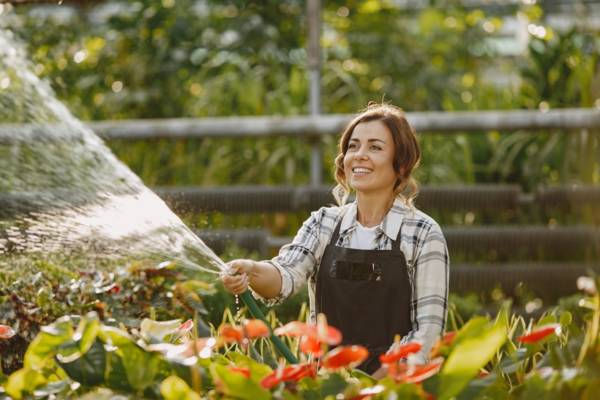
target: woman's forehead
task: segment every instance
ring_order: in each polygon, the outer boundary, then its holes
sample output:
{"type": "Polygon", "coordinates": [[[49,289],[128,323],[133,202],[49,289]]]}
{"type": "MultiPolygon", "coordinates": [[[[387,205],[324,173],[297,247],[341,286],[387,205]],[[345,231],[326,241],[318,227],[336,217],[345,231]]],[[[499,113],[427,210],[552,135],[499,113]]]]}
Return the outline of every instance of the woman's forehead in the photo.
{"type": "Polygon", "coordinates": [[[364,140],[377,139],[382,141],[387,142],[391,139],[391,134],[388,128],[382,121],[378,120],[373,120],[375,121],[362,122],[356,125],[349,140],[364,140]]]}

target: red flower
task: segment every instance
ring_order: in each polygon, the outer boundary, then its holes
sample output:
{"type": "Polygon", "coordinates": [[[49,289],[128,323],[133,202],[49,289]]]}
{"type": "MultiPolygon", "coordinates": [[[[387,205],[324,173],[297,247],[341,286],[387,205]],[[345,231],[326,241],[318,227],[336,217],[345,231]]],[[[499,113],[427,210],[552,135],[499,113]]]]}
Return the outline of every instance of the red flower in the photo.
{"type": "Polygon", "coordinates": [[[293,321],[285,325],[275,329],[274,332],[277,335],[292,337],[297,337],[309,334],[310,330],[311,330],[310,325],[297,321],[293,321]]]}
{"type": "Polygon", "coordinates": [[[121,289],[120,285],[116,284],[114,284],[109,290],[108,292],[112,294],[116,294],[120,293],[121,289]]]}
{"type": "Polygon", "coordinates": [[[554,323],[552,324],[544,325],[532,331],[528,334],[523,335],[518,338],[519,343],[535,343],[541,340],[554,333],[557,335],[559,335],[561,331],[561,325],[558,323],[554,323]]]}
{"type": "Polygon", "coordinates": [[[450,331],[452,332],[448,332],[443,336],[442,341],[442,343],[445,345],[450,345],[454,340],[456,336],[457,332],[458,331],[450,331]]]}
{"type": "Polygon", "coordinates": [[[323,354],[323,343],[330,345],[336,345],[340,343],[342,339],[342,334],[337,328],[327,325],[326,321],[322,320],[319,324],[307,324],[296,321],[291,322],[274,330],[274,334],[295,337],[300,337],[300,350],[305,353],[311,354],[318,357],[323,354]]]}
{"type": "Polygon", "coordinates": [[[13,337],[16,333],[10,326],[2,325],[0,325],[0,340],[7,340],[13,337]]]}
{"type": "Polygon", "coordinates": [[[434,375],[440,370],[444,360],[442,357],[438,357],[427,364],[416,366],[413,372],[409,375],[404,378],[404,382],[409,383],[417,383],[421,382],[434,375]]]}
{"type": "Polygon", "coordinates": [[[315,357],[319,357],[323,354],[323,350],[322,343],[313,337],[309,336],[303,336],[300,340],[299,348],[303,353],[310,354],[314,355],[315,357]]]}
{"type": "Polygon", "coordinates": [[[267,389],[270,389],[276,386],[282,382],[292,381],[296,382],[305,377],[309,377],[313,378],[316,377],[317,371],[315,366],[311,364],[301,364],[297,365],[292,365],[284,368],[282,367],[278,368],[261,380],[261,386],[267,389]]]}
{"type": "Polygon", "coordinates": [[[342,339],[342,334],[337,328],[324,324],[322,329],[319,325],[302,323],[297,321],[296,320],[274,330],[275,334],[280,335],[294,337],[307,336],[330,345],[336,345],[340,343],[342,339]]]}
{"type": "Polygon", "coordinates": [[[241,342],[244,338],[244,334],[241,328],[233,326],[229,324],[225,324],[220,326],[218,331],[219,337],[227,343],[234,342],[241,342]]]}
{"type": "Polygon", "coordinates": [[[261,337],[270,337],[270,329],[262,320],[258,319],[254,319],[248,320],[247,319],[243,321],[243,328],[244,336],[251,339],[261,337]]]}
{"type": "Polygon", "coordinates": [[[236,342],[241,343],[246,339],[254,339],[260,337],[266,337],[270,336],[270,329],[263,321],[256,319],[249,320],[244,320],[241,327],[234,326],[229,324],[225,324],[221,325],[218,332],[221,339],[226,343],[236,342]]]}
{"type": "Polygon", "coordinates": [[[228,369],[233,372],[238,373],[242,375],[248,379],[250,378],[250,372],[249,368],[234,366],[229,366],[228,369]]]}
{"type": "MultiPolygon", "coordinates": [[[[396,381],[406,383],[419,383],[436,374],[440,370],[444,360],[441,356],[426,364],[413,366],[410,366],[405,363],[401,363],[398,368],[390,368],[390,373],[396,381]]],[[[395,364],[392,365],[395,367],[395,364]]]]}
{"type": "Polygon", "coordinates": [[[380,362],[383,364],[388,364],[393,363],[400,360],[400,359],[404,358],[410,354],[417,352],[422,348],[421,344],[417,342],[412,342],[401,345],[394,350],[388,353],[380,355],[380,362]]]}
{"type": "Polygon", "coordinates": [[[351,346],[341,346],[334,349],[326,354],[323,359],[323,367],[330,369],[336,369],[346,367],[352,368],[363,362],[368,356],[368,351],[365,347],[357,345],[353,345],[351,346]]]}
{"type": "Polygon", "coordinates": [[[193,328],[194,324],[193,320],[189,319],[183,323],[179,326],[178,331],[183,334],[190,332],[193,328]]]}

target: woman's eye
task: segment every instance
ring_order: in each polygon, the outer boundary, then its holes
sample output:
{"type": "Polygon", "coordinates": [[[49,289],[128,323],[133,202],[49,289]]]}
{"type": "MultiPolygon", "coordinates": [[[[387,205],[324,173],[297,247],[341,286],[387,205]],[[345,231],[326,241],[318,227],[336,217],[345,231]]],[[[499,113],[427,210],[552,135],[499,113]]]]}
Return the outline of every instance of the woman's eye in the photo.
{"type": "Polygon", "coordinates": [[[377,151],[381,150],[381,147],[376,145],[375,145],[371,146],[372,151],[373,150],[377,150],[377,151]]]}

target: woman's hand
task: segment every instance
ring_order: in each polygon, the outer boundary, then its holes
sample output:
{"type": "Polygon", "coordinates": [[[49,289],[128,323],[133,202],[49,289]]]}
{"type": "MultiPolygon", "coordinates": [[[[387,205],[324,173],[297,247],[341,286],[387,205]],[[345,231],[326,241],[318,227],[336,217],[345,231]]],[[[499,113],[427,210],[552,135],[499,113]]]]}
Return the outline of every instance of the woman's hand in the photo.
{"type": "Polygon", "coordinates": [[[246,291],[249,285],[250,277],[254,270],[255,263],[253,260],[243,259],[238,259],[227,263],[228,269],[221,274],[221,278],[224,285],[225,289],[234,294],[240,294],[246,291]]]}

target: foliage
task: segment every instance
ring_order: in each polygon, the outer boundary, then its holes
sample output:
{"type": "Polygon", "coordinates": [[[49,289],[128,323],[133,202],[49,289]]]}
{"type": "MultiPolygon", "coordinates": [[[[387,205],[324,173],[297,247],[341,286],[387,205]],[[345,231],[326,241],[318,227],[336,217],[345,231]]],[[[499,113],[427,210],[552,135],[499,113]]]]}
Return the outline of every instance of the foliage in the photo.
{"type": "MultiPolygon", "coordinates": [[[[110,2],[88,8],[55,9],[53,13],[34,7],[20,7],[3,21],[27,44],[36,74],[49,78],[57,94],[80,119],[102,119],[188,117],[239,115],[290,115],[307,113],[307,71],[305,4],[299,1],[146,1],[130,2],[110,2]]],[[[448,1],[445,8],[429,6],[419,11],[407,10],[388,1],[372,1],[326,2],[323,7],[322,110],[327,113],[355,112],[371,100],[388,100],[408,110],[463,110],[564,107],[591,107],[598,96],[598,35],[579,26],[568,32],[557,32],[545,24],[541,6],[522,4],[509,10],[530,24],[528,52],[512,61],[506,60],[509,85],[485,78],[499,64],[494,39],[498,39],[503,17],[492,9],[484,10],[463,7],[459,1],[448,1]]],[[[427,135],[422,138],[425,160],[418,178],[429,183],[513,181],[531,189],[534,184],[575,181],[599,182],[597,134],[566,135],[562,132],[525,133],[521,132],[483,132],[477,135],[427,135]]],[[[237,183],[295,184],[308,182],[309,145],[287,137],[247,143],[225,139],[163,141],[159,143],[111,141],[111,148],[149,185],[195,184],[218,185],[237,183]]],[[[324,176],[332,183],[329,169],[335,153],[335,138],[326,138],[324,176]]]]}
{"type": "MultiPolygon", "coordinates": [[[[93,270],[72,263],[70,269],[44,260],[20,259],[16,257],[7,263],[10,267],[0,269],[0,324],[12,325],[19,331],[19,335],[9,343],[0,342],[0,349],[3,355],[0,370],[10,371],[21,364],[24,349],[38,333],[41,327],[64,315],[96,312],[100,318],[110,324],[124,323],[133,327],[139,326],[141,319],[150,316],[163,319],[175,315],[193,318],[197,315],[206,315],[207,311],[202,299],[216,292],[212,285],[195,277],[190,277],[170,263],[157,264],[141,261],[128,263],[119,268],[104,268],[99,262],[93,270]]],[[[204,333],[210,331],[206,325],[198,325],[204,333]]]]}
{"type": "Polygon", "coordinates": [[[592,398],[597,384],[599,361],[600,296],[596,290],[597,283],[589,277],[580,286],[588,291],[579,303],[583,319],[576,324],[569,311],[548,313],[534,323],[512,315],[508,303],[493,321],[485,317],[474,317],[456,331],[447,333],[431,350],[429,364],[417,365],[410,353],[418,352],[421,346],[417,343],[397,347],[380,360],[387,366],[385,377],[375,379],[353,369],[366,355],[356,346],[342,346],[327,352],[328,343],[338,344],[342,337],[320,317],[316,326],[293,322],[274,330],[275,334],[293,337],[292,343],[300,341],[300,364],[288,366],[266,360],[273,351],[268,346],[257,353],[257,344],[265,339],[261,321],[244,321],[242,326],[222,325],[217,336],[199,337],[191,322],[145,320],[137,330],[103,324],[94,312],[84,317],[66,316],[43,328],[27,350],[24,367],[5,378],[2,391],[16,400],[35,394],[39,398],[56,396],[73,398],[98,393],[119,393],[135,397],[172,399],[200,397],[254,399],[283,398],[323,398],[330,395],[356,399],[387,398],[392,392],[403,398],[528,399],[534,394],[562,398],[592,398]],[[314,347],[302,347],[307,340],[317,341],[318,353],[325,346],[325,354],[320,360],[311,356],[315,351],[314,347]]]}

